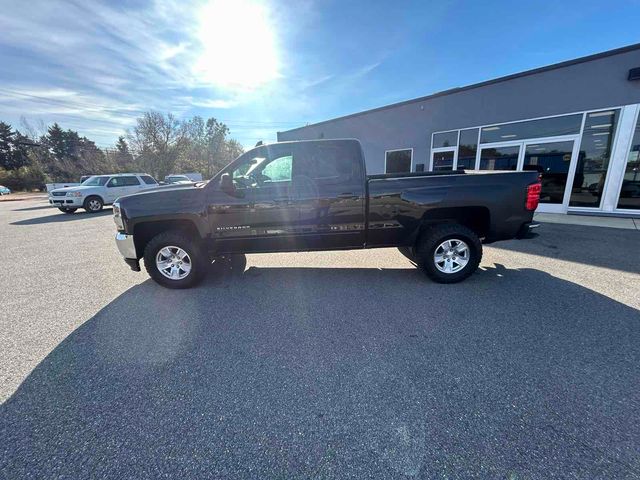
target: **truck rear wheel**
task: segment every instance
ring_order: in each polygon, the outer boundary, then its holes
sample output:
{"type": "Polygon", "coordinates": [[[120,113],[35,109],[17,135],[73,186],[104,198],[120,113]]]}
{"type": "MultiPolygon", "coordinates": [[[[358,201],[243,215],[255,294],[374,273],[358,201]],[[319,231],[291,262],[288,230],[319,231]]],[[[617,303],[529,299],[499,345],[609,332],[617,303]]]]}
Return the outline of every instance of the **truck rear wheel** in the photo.
{"type": "Polygon", "coordinates": [[[477,270],[482,257],[482,245],[477,235],[471,230],[459,224],[443,224],[429,228],[422,236],[417,246],[416,260],[419,266],[428,277],[439,283],[457,283],[467,278],[477,270]]]}
{"type": "Polygon", "coordinates": [[[190,288],[203,279],[208,267],[208,257],[201,247],[200,242],[178,231],[169,231],[157,235],[150,240],[144,251],[144,261],[145,267],[150,277],[162,286],[173,289],[179,289],[190,288]]]}

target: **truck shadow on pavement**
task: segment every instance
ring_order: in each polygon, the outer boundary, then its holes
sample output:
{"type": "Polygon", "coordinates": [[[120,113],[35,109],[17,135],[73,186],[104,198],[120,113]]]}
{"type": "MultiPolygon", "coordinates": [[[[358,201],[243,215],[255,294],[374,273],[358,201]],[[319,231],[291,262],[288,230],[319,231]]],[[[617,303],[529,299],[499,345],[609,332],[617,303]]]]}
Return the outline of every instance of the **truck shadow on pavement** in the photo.
{"type": "MultiPolygon", "coordinates": [[[[12,225],[36,225],[50,223],[69,222],[105,216],[112,215],[112,209],[109,207],[105,207],[102,211],[95,213],[90,213],[80,210],[72,214],[67,214],[60,212],[55,212],[54,214],[41,217],[29,218],[28,219],[20,220],[10,223],[12,225]]],[[[53,206],[49,208],[53,210],[53,206]]]]}
{"type": "Polygon", "coordinates": [[[179,291],[165,290],[149,280],[126,291],[66,338],[35,369],[0,410],[0,435],[3,452],[0,469],[5,478],[45,477],[175,478],[342,478],[346,477],[395,478],[400,476],[478,478],[623,478],[637,475],[640,467],[638,412],[640,397],[637,368],[640,357],[640,312],[580,286],[532,269],[485,268],[460,285],[440,285],[428,282],[415,269],[254,268],[239,271],[231,264],[227,275],[213,276],[195,290],[179,291]]]}
{"type": "Polygon", "coordinates": [[[13,209],[13,211],[32,211],[46,209],[52,209],[51,205],[47,204],[43,205],[30,207],[13,209]]]}
{"type": "Polygon", "coordinates": [[[515,251],[557,259],[635,273],[640,273],[640,255],[637,247],[640,242],[640,231],[634,230],[546,223],[541,226],[536,236],[525,241],[515,240],[498,242],[490,245],[498,249],[515,251]]]}

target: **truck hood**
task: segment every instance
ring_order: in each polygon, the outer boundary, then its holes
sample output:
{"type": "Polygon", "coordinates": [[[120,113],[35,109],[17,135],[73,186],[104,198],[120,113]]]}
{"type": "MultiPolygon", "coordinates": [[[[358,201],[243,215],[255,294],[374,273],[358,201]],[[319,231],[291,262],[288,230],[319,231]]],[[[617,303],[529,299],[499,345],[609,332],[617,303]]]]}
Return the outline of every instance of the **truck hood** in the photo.
{"type": "Polygon", "coordinates": [[[118,202],[122,211],[127,218],[132,219],[145,217],[169,215],[186,213],[187,212],[197,214],[201,213],[204,207],[204,201],[206,189],[204,183],[197,187],[193,184],[176,185],[163,186],[128,195],[118,198],[118,202]]]}

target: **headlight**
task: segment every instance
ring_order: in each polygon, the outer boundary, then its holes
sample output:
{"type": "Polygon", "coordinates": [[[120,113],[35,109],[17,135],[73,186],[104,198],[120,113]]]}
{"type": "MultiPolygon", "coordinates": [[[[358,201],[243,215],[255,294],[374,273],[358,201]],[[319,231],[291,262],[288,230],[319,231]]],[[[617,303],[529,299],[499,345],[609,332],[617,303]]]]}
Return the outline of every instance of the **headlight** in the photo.
{"type": "Polygon", "coordinates": [[[82,193],[80,191],[76,191],[74,192],[67,192],[67,196],[78,197],[82,197],[82,193]]]}

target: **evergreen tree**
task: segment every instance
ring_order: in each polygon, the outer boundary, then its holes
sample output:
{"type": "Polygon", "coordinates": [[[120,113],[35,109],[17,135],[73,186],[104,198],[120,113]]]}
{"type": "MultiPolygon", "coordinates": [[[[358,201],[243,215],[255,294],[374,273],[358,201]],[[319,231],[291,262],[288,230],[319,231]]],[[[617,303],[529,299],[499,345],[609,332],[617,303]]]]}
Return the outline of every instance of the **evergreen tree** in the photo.
{"type": "Polygon", "coordinates": [[[0,167],[7,170],[12,170],[17,169],[28,164],[29,162],[26,146],[29,144],[28,139],[18,132],[13,132],[10,124],[4,122],[0,122],[0,167]]]}
{"type": "Polygon", "coordinates": [[[11,165],[13,161],[13,154],[12,150],[13,136],[11,129],[11,125],[0,121],[0,167],[7,169],[12,169],[11,165]]]}
{"type": "Polygon", "coordinates": [[[61,163],[67,156],[66,141],[66,137],[65,133],[57,123],[55,123],[47,129],[46,144],[56,160],[61,163]]]}

